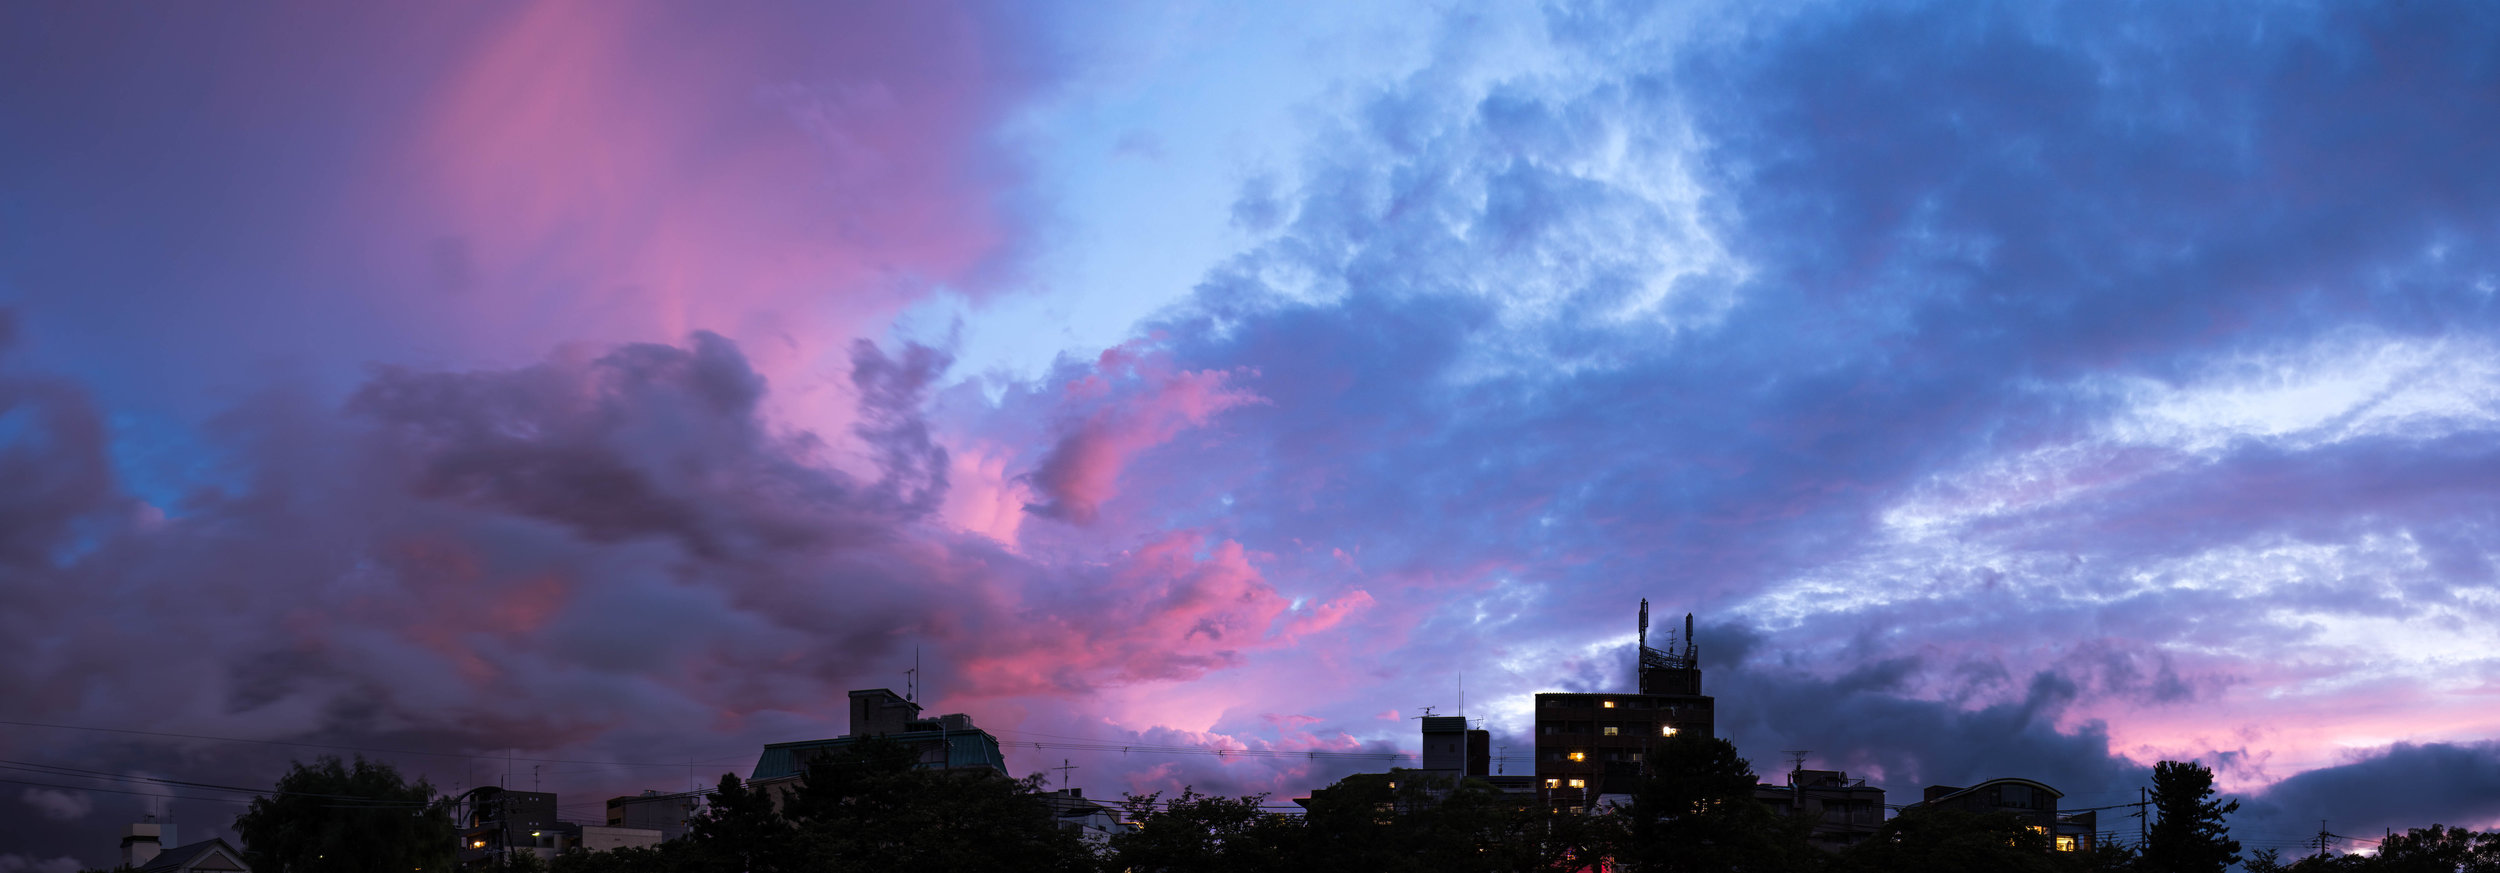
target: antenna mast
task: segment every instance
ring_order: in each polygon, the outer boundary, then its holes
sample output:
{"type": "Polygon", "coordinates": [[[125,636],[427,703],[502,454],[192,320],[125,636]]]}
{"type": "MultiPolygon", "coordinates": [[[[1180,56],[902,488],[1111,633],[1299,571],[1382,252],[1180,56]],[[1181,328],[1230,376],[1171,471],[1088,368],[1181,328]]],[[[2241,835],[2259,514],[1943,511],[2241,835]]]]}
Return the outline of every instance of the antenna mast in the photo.
{"type": "Polygon", "coordinates": [[[1646,638],[1649,627],[1649,603],[1646,598],[1640,600],[1639,619],[1639,629],[1638,644],[1646,650],[1646,638]]]}
{"type": "Polygon", "coordinates": [[[914,666],[906,672],[906,700],[916,702],[921,662],[919,646],[915,645],[914,656],[914,666]]]}

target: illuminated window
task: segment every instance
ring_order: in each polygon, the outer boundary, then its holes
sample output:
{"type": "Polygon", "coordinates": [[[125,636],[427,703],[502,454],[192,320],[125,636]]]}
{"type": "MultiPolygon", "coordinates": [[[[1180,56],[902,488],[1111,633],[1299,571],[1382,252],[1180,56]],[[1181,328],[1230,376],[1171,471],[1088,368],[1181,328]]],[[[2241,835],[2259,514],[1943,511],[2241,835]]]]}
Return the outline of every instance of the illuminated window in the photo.
{"type": "Polygon", "coordinates": [[[474,840],[472,844],[472,848],[484,848],[487,842],[481,839],[479,840],[474,840]]]}
{"type": "Polygon", "coordinates": [[[1671,725],[1661,725],[1661,737],[1672,737],[1677,735],[1677,730],[1675,726],[1671,725]]]}
{"type": "Polygon", "coordinates": [[[1569,788],[1582,789],[1586,787],[1586,783],[1584,779],[1572,779],[1568,781],[1569,788]]]}
{"type": "Polygon", "coordinates": [[[1617,736],[1619,732],[1618,726],[1608,725],[1603,728],[1603,734],[1606,736],[1617,736]]]}
{"type": "Polygon", "coordinates": [[[2061,835],[2056,838],[2056,850],[2063,852],[2073,852],[2078,850],[2077,837],[2061,835]]]}
{"type": "Polygon", "coordinates": [[[1605,708],[1616,708],[1616,703],[1610,700],[1608,701],[1604,701],[1602,705],[1605,708]]]}
{"type": "Polygon", "coordinates": [[[1568,754],[1568,760],[1575,762],[1584,762],[1586,759],[1586,753],[1579,751],[1573,751],[1568,754]]]}
{"type": "Polygon", "coordinates": [[[1560,788],[1561,779],[1550,778],[1545,780],[1545,788],[1550,789],[1560,788]]]}

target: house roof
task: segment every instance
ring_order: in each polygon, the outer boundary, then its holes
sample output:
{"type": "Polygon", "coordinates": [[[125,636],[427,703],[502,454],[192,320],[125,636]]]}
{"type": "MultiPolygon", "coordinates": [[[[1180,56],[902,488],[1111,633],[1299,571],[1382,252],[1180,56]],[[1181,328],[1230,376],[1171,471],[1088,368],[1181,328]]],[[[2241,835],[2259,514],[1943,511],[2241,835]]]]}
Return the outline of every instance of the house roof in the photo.
{"type": "Polygon", "coordinates": [[[249,873],[249,867],[241,859],[241,853],[220,839],[213,839],[165,849],[147,864],[137,869],[136,873],[180,873],[184,871],[234,871],[249,873]]]}
{"type": "Polygon", "coordinates": [[[1908,805],[1912,807],[1940,803],[1971,794],[1987,787],[2000,785],[2013,784],[2025,785],[2039,791],[2045,792],[2052,798],[2063,798],[2063,793],[2043,783],[2033,780],[2015,777],[2003,777],[1984,781],[1970,787],[1962,788],[1940,796],[1908,805]]]}

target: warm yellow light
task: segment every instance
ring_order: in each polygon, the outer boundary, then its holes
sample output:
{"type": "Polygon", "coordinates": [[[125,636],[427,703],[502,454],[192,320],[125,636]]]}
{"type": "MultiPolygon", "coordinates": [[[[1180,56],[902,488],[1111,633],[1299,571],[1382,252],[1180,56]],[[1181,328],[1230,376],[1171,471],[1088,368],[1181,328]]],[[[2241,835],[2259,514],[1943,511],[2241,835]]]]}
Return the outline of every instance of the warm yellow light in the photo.
{"type": "Polygon", "coordinates": [[[1545,779],[1545,787],[1549,789],[1560,788],[1560,779],[1553,778],[1545,779]]]}
{"type": "Polygon", "coordinates": [[[1577,789],[1585,788],[1586,783],[1584,779],[1571,779],[1569,782],[1569,787],[1577,789]]]}
{"type": "Polygon", "coordinates": [[[483,839],[473,841],[472,848],[485,848],[486,843],[483,839]]]}
{"type": "Polygon", "coordinates": [[[1616,702],[1609,700],[1602,703],[1603,708],[1616,708],[1616,702]]]}
{"type": "Polygon", "coordinates": [[[1569,761],[1577,762],[1581,762],[1585,761],[1586,756],[1584,752],[1575,751],[1568,754],[1569,761]]]}
{"type": "Polygon", "coordinates": [[[1617,726],[1610,725],[1603,728],[1603,734],[1606,736],[1616,736],[1620,733],[1617,726]]]}

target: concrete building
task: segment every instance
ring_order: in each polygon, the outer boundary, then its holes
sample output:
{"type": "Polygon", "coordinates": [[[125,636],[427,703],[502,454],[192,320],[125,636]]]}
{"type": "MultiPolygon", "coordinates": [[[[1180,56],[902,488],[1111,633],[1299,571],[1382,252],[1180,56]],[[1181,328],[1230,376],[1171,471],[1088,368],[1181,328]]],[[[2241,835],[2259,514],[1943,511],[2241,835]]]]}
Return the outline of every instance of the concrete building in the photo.
{"type": "Polygon", "coordinates": [[[495,786],[482,786],[460,795],[455,813],[455,824],[462,830],[456,858],[462,867],[498,866],[510,854],[529,853],[549,862],[564,849],[577,844],[578,827],[558,820],[556,793],[514,791],[495,786]]]}
{"type": "Polygon", "coordinates": [[[660,833],[663,841],[681,838],[686,834],[698,809],[702,792],[664,793],[647,789],[638,796],[618,796],[606,800],[606,825],[610,827],[653,830],[660,833]]]}
{"type": "Polygon", "coordinates": [[[1816,847],[1837,852],[1867,839],[1885,822],[1884,789],[1867,784],[1863,779],[1851,780],[1841,771],[1798,768],[1789,773],[1786,785],[1765,784],[1758,786],[1754,796],[1780,816],[1806,818],[1812,822],[1809,839],[1816,847]]]}
{"type": "Polygon", "coordinates": [[[2009,812],[2026,821],[2033,830],[2051,837],[2053,846],[2058,851],[2091,852],[2096,844],[2097,813],[2092,811],[2061,815],[2058,808],[2062,793],[2046,784],[2027,779],[2009,778],[1992,779],[1966,788],[1939,785],[1926,787],[1922,801],[1904,807],[1901,814],[1908,815],[1927,809],[1947,809],[1976,814],[2009,812]]]}
{"type": "Polygon", "coordinates": [[[1420,718],[1422,737],[1419,770],[1451,774],[1456,778],[1489,776],[1491,753],[1489,731],[1470,728],[1464,716],[1428,716],[1420,718]]]}
{"type": "Polygon", "coordinates": [[[842,751],[869,737],[878,737],[916,751],[919,769],[986,770],[1002,776],[1008,774],[997,738],[974,725],[969,715],[957,713],[921,719],[921,706],[887,689],[851,690],[851,733],[831,739],[770,744],[765,747],[750,778],[750,785],[770,791],[777,800],[791,790],[813,760],[842,751]]]}
{"type": "Polygon", "coordinates": [[[1671,637],[1665,649],[1648,647],[1648,601],[1642,600],[1639,621],[1639,661],[1635,684],[1639,693],[1542,693],[1535,695],[1535,772],[1540,799],[1551,806],[1583,810],[1593,807],[1601,794],[1628,794],[1642,771],[1642,759],[1653,742],[1668,736],[1715,737],[1715,702],[1703,692],[1691,614],[1687,615],[1681,643],[1671,637]]]}
{"type": "Polygon", "coordinates": [[[572,830],[573,844],[586,851],[596,852],[627,848],[644,848],[655,847],[664,840],[663,832],[657,829],[591,825],[580,825],[572,830]]]}
{"type": "Polygon", "coordinates": [[[1395,812],[1412,805],[1437,803],[1464,782],[1474,781],[1530,803],[1535,797],[1533,776],[1491,776],[1490,731],[1471,728],[1464,716],[1426,716],[1419,719],[1422,735],[1419,768],[1394,768],[1384,773],[1353,774],[1326,788],[1315,789],[1310,796],[1294,800],[1306,810],[1337,793],[1392,797],[1386,812],[1395,812]]]}

